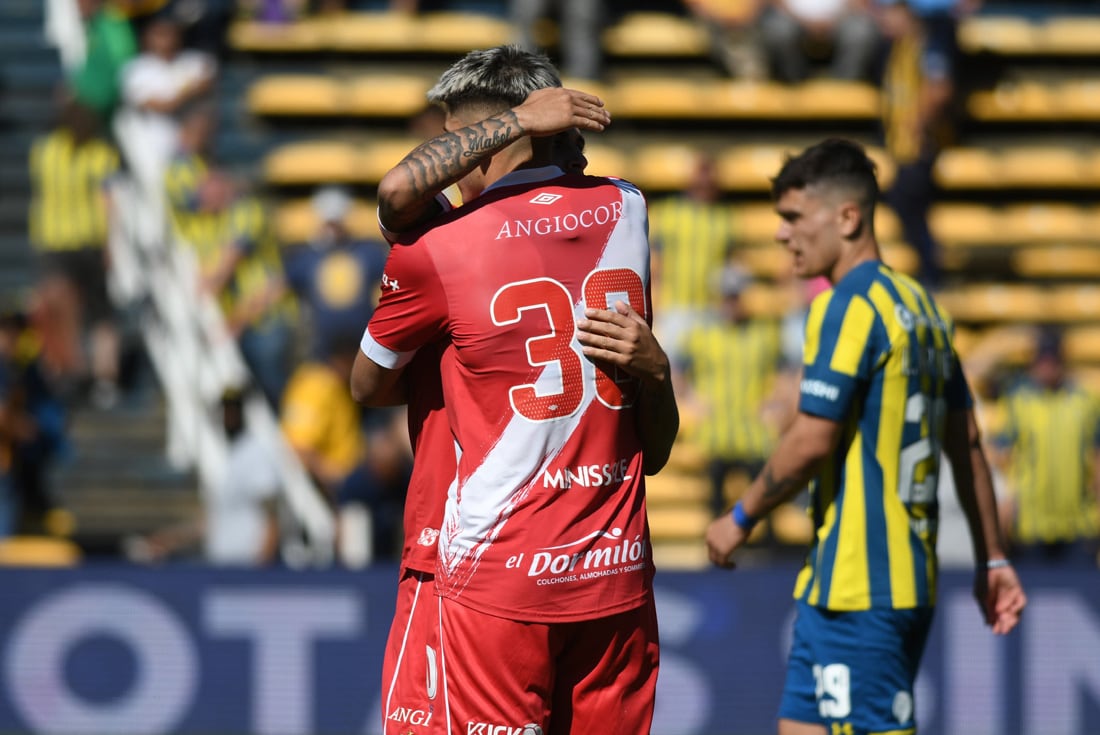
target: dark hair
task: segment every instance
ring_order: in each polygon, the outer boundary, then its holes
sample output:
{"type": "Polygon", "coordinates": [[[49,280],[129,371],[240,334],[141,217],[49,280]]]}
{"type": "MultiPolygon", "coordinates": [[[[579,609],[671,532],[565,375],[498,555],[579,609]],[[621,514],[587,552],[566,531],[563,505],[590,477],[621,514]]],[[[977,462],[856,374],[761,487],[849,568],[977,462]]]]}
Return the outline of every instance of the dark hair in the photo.
{"type": "Polygon", "coordinates": [[[447,69],[428,93],[428,101],[444,104],[451,112],[461,107],[482,105],[502,109],[519,105],[535,90],[561,86],[561,80],[556,70],[545,55],[527,51],[513,45],[505,45],[471,52],[447,69]]]}
{"type": "Polygon", "coordinates": [[[875,164],[867,155],[863,147],[849,140],[832,138],[812,146],[795,156],[788,157],[777,176],[772,181],[772,196],[777,200],[786,192],[793,189],[802,189],[816,185],[848,189],[855,194],[865,217],[869,218],[872,214],[879,195],[875,164]]]}

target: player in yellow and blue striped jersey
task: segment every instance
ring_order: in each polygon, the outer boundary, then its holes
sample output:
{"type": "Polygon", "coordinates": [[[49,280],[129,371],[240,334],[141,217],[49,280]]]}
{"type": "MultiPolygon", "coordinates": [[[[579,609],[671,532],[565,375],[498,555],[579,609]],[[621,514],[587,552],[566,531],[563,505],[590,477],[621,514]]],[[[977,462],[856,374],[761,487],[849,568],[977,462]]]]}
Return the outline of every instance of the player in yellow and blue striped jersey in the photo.
{"type": "Polygon", "coordinates": [[[833,286],[814,299],[807,322],[798,415],[741,501],[707,529],[710,559],[719,566],[732,567],[731,554],[743,544],[755,522],[810,483],[815,536],[795,589],[797,616],[779,720],[779,735],[916,733],[913,686],[932,617],[936,588],[937,481],[942,448],[950,461],[978,560],[976,588],[983,617],[996,634],[1013,630],[1027,599],[1006,557],[997,527],[996,501],[964,377],[952,341],[952,324],[920,284],[883,264],[873,230],[874,207],[879,193],[873,164],[858,144],[829,139],[788,160],[772,183],[780,224],[776,237],[793,256],[795,274],[803,278],[825,276],[833,286]]]}

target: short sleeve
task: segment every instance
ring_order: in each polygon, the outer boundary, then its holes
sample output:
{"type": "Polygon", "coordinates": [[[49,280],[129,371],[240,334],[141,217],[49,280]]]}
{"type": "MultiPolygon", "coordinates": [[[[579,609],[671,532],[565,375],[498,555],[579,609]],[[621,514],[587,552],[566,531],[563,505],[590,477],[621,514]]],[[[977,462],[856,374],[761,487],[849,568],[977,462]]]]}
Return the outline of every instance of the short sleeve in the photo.
{"type": "Polygon", "coordinates": [[[381,296],[361,342],[362,353],[383,368],[394,369],[404,366],[421,346],[444,336],[449,313],[446,292],[424,240],[409,244],[398,244],[393,247],[386,262],[381,281],[381,296]]]}
{"type": "Polygon", "coordinates": [[[877,359],[877,351],[873,337],[877,314],[867,300],[857,295],[839,295],[833,290],[821,294],[813,301],[807,321],[803,367],[799,406],[800,411],[836,421],[843,421],[861,388],[869,382],[877,359]]]}

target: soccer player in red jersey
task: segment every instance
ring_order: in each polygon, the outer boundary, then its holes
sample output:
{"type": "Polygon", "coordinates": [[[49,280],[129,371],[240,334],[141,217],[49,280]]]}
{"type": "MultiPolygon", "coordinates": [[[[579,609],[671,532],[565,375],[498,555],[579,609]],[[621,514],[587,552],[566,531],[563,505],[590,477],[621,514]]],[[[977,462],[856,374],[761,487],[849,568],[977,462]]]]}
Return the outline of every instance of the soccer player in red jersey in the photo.
{"type": "MultiPolygon", "coordinates": [[[[525,138],[500,150],[459,183],[468,204],[410,243],[396,246],[388,264],[380,310],[368,329],[352,383],[357,396],[370,402],[387,401],[412,352],[441,339],[451,340],[439,367],[458,470],[452,481],[437,570],[440,630],[437,690],[442,693],[447,730],[510,727],[553,732],[645,732],[649,727],[656,670],[656,639],[642,473],[658,469],[667,457],[678,421],[663,354],[631,354],[647,331],[648,265],[644,199],[627,183],[564,174],[550,165],[548,141],[525,138]],[[659,369],[638,369],[647,360],[659,369]]],[[[533,88],[557,86],[556,75],[543,58],[503,47],[472,54],[446,73],[434,92],[448,106],[448,128],[453,130],[513,105],[533,88]]]]}

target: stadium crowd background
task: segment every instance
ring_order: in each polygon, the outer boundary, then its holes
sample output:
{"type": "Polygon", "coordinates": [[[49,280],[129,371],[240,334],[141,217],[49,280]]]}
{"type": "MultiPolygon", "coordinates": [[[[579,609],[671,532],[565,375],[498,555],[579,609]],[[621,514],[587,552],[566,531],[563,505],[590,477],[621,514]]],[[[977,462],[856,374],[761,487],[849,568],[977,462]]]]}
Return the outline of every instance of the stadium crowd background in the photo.
{"type": "MultiPolygon", "coordinates": [[[[567,84],[600,94],[614,117],[607,133],[587,136],[588,172],[621,176],[639,184],[650,200],[656,334],[674,356],[684,424],[673,459],[648,489],[656,561],[660,568],[696,569],[705,565],[702,531],[713,513],[730,506],[794,410],[802,311],[819,286],[789,279],[786,254],[776,245],[767,187],[784,153],[831,134],[852,137],[873,147],[888,194],[876,226],[889,263],[928,282],[958,322],[959,342],[1001,470],[1006,530],[1058,564],[1095,564],[1097,408],[1090,392],[1100,388],[1100,155],[1094,128],[1100,116],[1100,19],[1091,3],[959,2],[786,2],[728,1],[559,3],[556,11],[523,0],[365,1],[8,0],[3,7],[3,172],[0,475],[0,559],[14,563],[125,556],[143,562],[202,557],[221,564],[279,564],[279,541],[295,528],[276,476],[261,471],[267,460],[244,451],[227,465],[245,481],[201,479],[189,462],[165,453],[169,419],[143,330],[149,299],[128,299],[109,273],[113,185],[125,173],[163,199],[166,250],[184,242],[200,267],[193,293],[215,300],[251,371],[248,385],[221,385],[227,431],[243,391],[263,394],[331,512],[367,507],[373,522],[372,549],[354,559],[393,559],[400,549],[400,509],[409,460],[401,411],[358,411],[346,393],[347,369],[378,288],[385,248],[378,235],[373,196],[379,177],[415,144],[441,131],[441,117],[424,106],[424,94],[441,69],[468,49],[513,41],[546,47],[561,64],[567,84]],[[1058,409],[1050,389],[1019,397],[1015,385],[1064,362],[1088,393],[1072,393],[1058,409]],[[79,36],[82,56],[45,45],[43,5],[50,9],[52,37],[79,36]],[[1036,489],[1046,468],[1062,468],[1061,497],[1044,499],[1036,489]],[[914,33],[910,10],[931,30],[914,33]]],[[[761,526],[755,547],[759,563],[802,555],[810,522],[794,504],[761,526]]],[[[968,564],[958,510],[945,503],[941,548],[944,564],[968,564]]]]}

